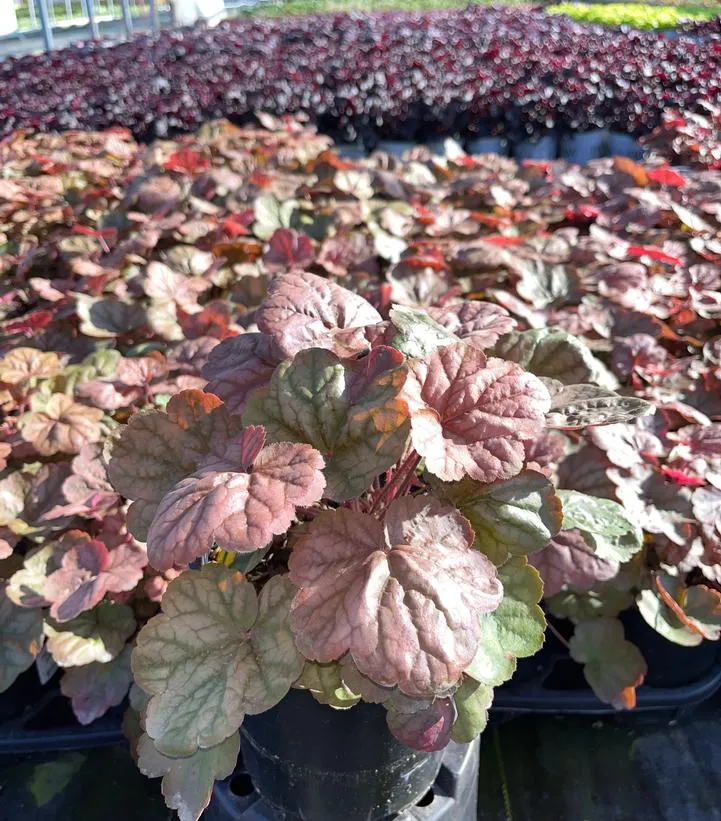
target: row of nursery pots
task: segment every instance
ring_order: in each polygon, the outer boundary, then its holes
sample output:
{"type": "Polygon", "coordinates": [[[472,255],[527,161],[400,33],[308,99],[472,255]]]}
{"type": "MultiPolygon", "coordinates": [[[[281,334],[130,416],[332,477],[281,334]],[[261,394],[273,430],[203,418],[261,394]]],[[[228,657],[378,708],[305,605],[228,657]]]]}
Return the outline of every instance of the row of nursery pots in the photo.
{"type": "MultiPolygon", "coordinates": [[[[561,158],[573,163],[584,164],[591,160],[606,156],[624,156],[639,160],[643,155],[643,149],[638,140],[630,135],[605,129],[596,129],[591,131],[560,134],[550,133],[535,139],[514,141],[502,136],[493,136],[470,138],[464,141],[464,147],[470,154],[494,154],[513,157],[518,160],[552,160],[561,158]]],[[[416,142],[396,140],[380,140],[374,148],[399,157],[416,146],[416,142]]],[[[351,159],[363,158],[369,152],[363,143],[341,143],[336,145],[336,149],[341,155],[351,159]]],[[[425,143],[433,153],[444,154],[444,139],[436,139],[425,143]]]]}

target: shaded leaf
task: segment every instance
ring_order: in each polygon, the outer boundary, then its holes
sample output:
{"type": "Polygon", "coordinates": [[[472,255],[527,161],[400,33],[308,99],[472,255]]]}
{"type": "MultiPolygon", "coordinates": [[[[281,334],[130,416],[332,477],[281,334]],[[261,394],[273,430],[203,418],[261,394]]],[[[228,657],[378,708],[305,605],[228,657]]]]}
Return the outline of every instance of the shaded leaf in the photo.
{"type": "Polygon", "coordinates": [[[493,689],[467,676],[454,695],[457,716],[452,729],[451,738],[457,743],[464,744],[469,743],[482,733],[486,726],[488,719],[488,712],[493,699],[493,689]]]}
{"type": "Polygon", "coordinates": [[[393,736],[406,746],[412,749],[424,752],[431,752],[445,748],[450,738],[455,716],[454,701],[450,698],[437,698],[431,701],[404,698],[400,699],[396,698],[387,704],[387,724],[393,736]]]}
{"type": "Polygon", "coordinates": [[[655,411],[653,404],[637,397],[620,395],[608,390],[592,385],[566,385],[555,391],[551,390],[551,409],[546,415],[546,422],[549,427],[570,430],[596,425],[608,425],[629,422],[638,417],[650,414],[655,411]]]}
{"type": "Polygon", "coordinates": [[[42,646],[43,640],[43,612],[37,608],[20,608],[6,594],[7,584],[3,582],[0,586],[0,693],[8,689],[18,676],[32,665],[42,646]]]}
{"type": "Polygon", "coordinates": [[[61,693],[71,699],[73,712],[81,724],[86,725],[105,714],[111,707],[119,705],[127,694],[131,683],[130,650],[127,646],[116,658],[107,663],[94,662],[80,667],[73,667],[64,672],[60,682],[61,693]]]}
{"type": "Polygon", "coordinates": [[[47,647],[57,664],[62,667],[82,666],[95,662],[106,663],[111,661],[120,654],[129,636],[135,631],[136,623],[131,608],[122,604],[115,604],[103,601],[92,610],[83,613],[71,621],[62,623],[47,619],[43,628],[47,639],[47,647]]]}
{"type": "Polygon", "coordinates": [[[632,709],[636,703],[635,688],[643,682],[646,672],[646,663],[637,647],[625,639],[623,626],[618,620],[606,618],[600,618],[578,624],[569,643],[571,658],[584,665],[584,675],[596,695],[601,701],[611,704],[617,709],[632,709]]]}
{"type": "Polygon", "coordinates": [[[214,782],[229,777],[235,768],[240,748],[240,733],[235,732],[219,744],[205,749],[200,749],[190,756],[182,758],[168,758],[157,750],[151,738],[145,733],[140,737],[137,748],[139,769],[145,775],[151,778],[162,776],[162,792],[168,809],[177,810],[179,821],[197,821],[210,802],[214,782]]]}

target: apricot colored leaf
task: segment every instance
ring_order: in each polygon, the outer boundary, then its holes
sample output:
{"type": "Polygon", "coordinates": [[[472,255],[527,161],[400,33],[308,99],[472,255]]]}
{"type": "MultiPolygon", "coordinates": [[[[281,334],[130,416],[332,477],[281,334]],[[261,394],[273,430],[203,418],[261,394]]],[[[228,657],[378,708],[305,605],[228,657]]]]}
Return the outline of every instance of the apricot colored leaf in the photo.
{"type": "Polygon", "coordinates": [[[455,716],[454,699],[446,697],[435,699],[431,701],[406,698],[395,698],[387,704],[387,723],[392,735],[403,744],[412,749],[423,752],[431,752],[443,749],[449,742],[455,716]]]}
{"type": "Polygon", "coordinates": [[[188,570],[170,583],[162,600],[162,613],[150,620],[139,634],[132,658],[134,680],[150,696],[145,719],[146,730],[161,753],[174,757],[189,756],[201,748],[214,747],[236,732],[246,713],[255,714],[269,709],[283,698],[302,670],[303,660],[297,650],[288,624],[290,603],[294,590],[287,576],[274,576],[265,586],[258,597],[252,584],[240,574],[218,564],[207,564],[200,571],[188,570]]]}
{"type": "Polygon", "coordinates": [[[286,356],[293,356],[300,351],[312,347],[329,349],[339,354],[346,355],[363,351],[367,346],[363,327],[381,322],[381,316],[365,299],[328,280],[313,274],[303,272],[287,274],[276,279],[269,288],[268,296],[257,312],[256,319],[259,330],[271,336],[286,356]]]}
{"type": "Polygon", "coordinates": [[[455,742],[462,744],[469,743],[482,733],[486,726],[488,719],[488,711],[493,700],[493,688],[476,681],[470,677],[466,677],[454,695],[454,700],[457,716],[452,728],[451,737],[455,742]]]}
{"type": "Polygon", "coordinates": [[[71,621],[60,623],[48,618],[44,626],[48,650],[58,665],[62,667],[82,666],[95,662],[108,663],[121,653],[126,641],[135,630],[136,624],[132,609],[126,605],[102,601],[94,608],[81,614],[71,621]]]}
{"type": "Polygon", "coordinates": [[[490,347],[502,336],[513,330],[516,324],[505,309],[492,303],[477,301],[465,301],[441,308],[437,307],[431,307],[427,309],[428,315],[444,328],[466,343],[478,348],[483,349],[490,347]]]}
{"type": "Polygon", "coordinates": [[[546,622],[539,603],[543,594],[543,586],[537,571],[529,565],[526,557],[511,557],[498,571],[504,592],[502,601],[495,611],[481,616],[481,635],[475,656],[464,672],[479,683],[494,687],[509,679],[515,670],[517,658],[533,656],[543,645],[546,622]]]}
{"type": "Polygon", "coordinates": [[[542,328],[525,331],[513,331],[501,338],[490,352],[495,356],[514,362],[537,376],[555,379],[567,386],[596,381],[604,370],[601,364],[583,342],[564,331],[556,329],[542,328]]]}
{"type": "Polygon", "coordinates": [[[316,701],[322,704],[326,704],[336,709],[348,709],[360,701],[362,695],[354,693],[344,682],[341,665],[337,662],[323,664],[306,660],[301,675],[293,684],[294,688],[308,690],[316,701]]]}
{"type": "Polygon", "coordinates": [[[568,586],[575,591],[588,591],[600,582],[611,580],[619,571],[619,561],[601,557],[589,546],[581,532],[575,529],[561,530],[543,549],[532,556],[529,561],[539,572],[543,581],[544,593],[547,597],[555,596],[568,586]]]}
{"type": "Polygon", "coordinates": [[[41,609],[18,607],[6,594],[7,584],[3,582],[0,586],[0,693],[8,689],[18,676],[32,665],[42,646],[43,640],[43,613],[41,609]]]}
{"type": "Polygon", "coordinates": [[[613,706],[617,709],[632,709],[636,703],[635,688],[643,682],[646,672],[646,664],[638,648],[625,638],[623,626],[619,620],[607,618],[600,618],[577,624],[573,635],[569,643],[571,657],[583,666],[584,674],[588,683],[600,700],[613,706]]]}
{"type": "Polygon", "coordinates": [[[19,418],[18,426],[24,439],[32,444],[41,455],[48,456],[59,452],[70,453],[78,453],[84,445],[99,441],[102,434],[100,424],[103,414],[102,410],[75,402],[69,395],[56,393],[51,396],[42,410],[30,411],[19,418]]]}
{"type": "Polygon", "coordinates": [[[360,495],[369,487],[375,477],[401,458],[409,433],[407,406],[400,396],[407,375],[402,356],[392,348],[376,347],[368,356],[356,361],[342,361],[332,352],[316,348],[299,353],[294,359],[279,366],[267,390],[256,393],[252,398],[243,417],[245,424],[264,424],[272,441],[281,442],[306,442],[318,450],[325,458],[326,496],[338,502],[360,495]]]}
{"type": "Polygon", "coordinates": [[[20,470],[8,473],[0,479],[0,526],[9,526],[16,520],[21,518],[23,512],[28,483],[27,479],[20,470]]]}
{"type": "Polygon", "coordinates": [[[589,426],[606,425],[629,422],[637,418],[654,412],[654,404],[633,396],[622,396],[612,391],[592,385],[562,385],[559,390],[551,391],[551,408],[546,417],[546,422],[549,427],[567,430],[577,429],[589,426]]]}
{"type": "Polygon", "coordinates": [[[201,373],[208,381],[206,390],[220,397],[230,412],[236,414],[242,413],[251,395],[258,389],[268,384],[277,366],[284,357],[269,335],[256,333],[247,333],[229,338],[220,343],[209,355],[201,373]]]}
{"type": "Polygon", "coordinates": [[[61,693],[71,699],[73,712],[80,723],[86,725],[105,714],[111,707],[119,705],[127,694],[131,683],[130,648],[126,646],[116,658],[107,663],[94,662],[80,667],[72,667],[64,672],[60,682],[61,693]]]}
{"type": "Polygon", "coordinates": [[[51,543],[30,551],[25,557],[23,567],[15,572],[10,578],[6,590],[6,594],[16,605],[24,607],[46,607],[50,605],[45,592],[45,586],[49,575],[59,567],[59,556],[55,549],[55,545],[51,543]]]}
{"type": "Polygon", "coordinates": [[[497,608],[503,592],[494,567],[486,557],[471,548],[473,536],[470,524],[455,508],[432,497],[405,497],[391,503],[383,521],[346,509],[323,512],[312,521],[295,544],[289,563],[291,579],[300,589],[293,603],[292,625],[300,651],[309,659],[329,663],[349,651],[359,671],[381,686],[397,686],[409,696],[432,696],[455,684],[477,648],[481,615],[497,608]]]}
{"type": "Polygon", "coordinates": [[[458,483],[440,485],[436,488],[442,496],[455,504],[471,523],[476,535],[476,547],[489,557],[497,566],[502,565],[510,555],[527,555],[541,549],[560,529],[562,522],[562,505],[550,480],[536,471],[526,470],[509,480],[484,484],[466,478],[458,483]]]}
{"type": "Polygon", "coordinates": [[[296,507],[309,506],[321,498],[325,485],[322,469],[324,465],[321,455],[309,445],[284,442],[263,447],[264,435],[262,428],[249,427],[236,437],[224,443],[219,453],[212,453],[201,463],[195,473],[177,483],[161,500],[150,526],[147,539],[149,563],[158,570],[166,570],[176,564],[186,564],[210,550],[215,542],[225,550],[248,552],[264,547],[274,536],[285,532],[294,518],[296,507]]]}
{"type": "Polygon", "coordinates": [[[512,363],[493,358],[487,360],[483,352],[462,343],[439,348],[423,360],[412,361],[404,393],[411,412],[411,436],[414,447],[425,459],[427,470],[445,481],[455,481],[467,476],[482,482],[492,482],[511,478],[522,469],[525,456],[524,443],[539,435],[543,428],[543,416],[550,404],[548,392],[539,379],[512,363]]]}
{"type": "Polygon", "coordinates": [[[210,802],[214,782],[229,777],[235,768],[240,750],[240,737],[237,731],[215,746],[199,750],[187,757],[179,758],[171,758],[164,755],[156,749],[152,739],[145,732],[140,738],[137,745],[138,765],[141,772],[148,777],[153,778],[162,776],[161,788],[168,809],[177,810],[179,821],[197,821],[210,802]]]}
{"type": "Polygon", "coordinates": [[[61,361],[57,353],[51,351],[47,352],[28,347],[15,347],[4,355],[0,360],[0,382],[12,385],[19,385],[27,383],[33,380],[52,377],[61,369],[61,361]]]}
{"type": "Polygon", "coordinates": [[[563,504],[563,530],[577,529],[583,536],[587,543],[600,558],[613,562],[626,562],[641,549],[643,542],[643,534],[639,525],[626,510],[623,505],[611,500],[598,498],[571,490],[559,490],[558,494],[563,504]]]}

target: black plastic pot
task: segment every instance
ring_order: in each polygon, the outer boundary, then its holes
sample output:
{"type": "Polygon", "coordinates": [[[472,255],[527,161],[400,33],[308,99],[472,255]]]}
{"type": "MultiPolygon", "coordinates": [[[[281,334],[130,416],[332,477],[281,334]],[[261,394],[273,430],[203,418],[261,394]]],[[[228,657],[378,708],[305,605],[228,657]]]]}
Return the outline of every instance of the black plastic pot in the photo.
{"type": "MultiPolygon", "coordinates": [[[[669,642],[648,626],[636,610],[628,610],[622,617],[627,638],[639,647],[648,665],[644,684],[637,688],[637,706],[628,716],[655,711],[685,711],[707,699],[721,688],[721,644],[706,641],[695,647],[683,647],[669,642]]],[[[581,666],[569,657],[568,650],[549,632],[544,648],[533,657],[521,660],[514,678],[496,690],[492,710],[497,713],[541,713],[611,715],[617,712],[613,707],[600,701],[586,683],[581,666]]]]}
{"type": "Polygon", "coordinates": [[[425,820],[474,821],[476,814],[478,755],[479,744],[451,745],[444,752],[424,753],[412,752],[393,738],[387,728],[383,706],[361,703],[347,711],[337,711],[317,703],[304,691],[293,690],[278,706],[260,716],[246,717],[241,732],[241,762],[231,778],[217,785],[208,813],[209,821],[349,821],[425,820]]]}

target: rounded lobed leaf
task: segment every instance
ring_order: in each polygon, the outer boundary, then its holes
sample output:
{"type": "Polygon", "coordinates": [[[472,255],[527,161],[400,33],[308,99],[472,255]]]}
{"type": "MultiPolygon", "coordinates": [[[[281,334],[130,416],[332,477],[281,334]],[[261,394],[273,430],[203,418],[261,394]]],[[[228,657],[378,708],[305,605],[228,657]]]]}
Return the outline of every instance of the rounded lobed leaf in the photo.
{"type": "Polygon", "coordinates": [[[202,370],[202,374],[208,381],[206,389],[222,399],[231,413],[238,414],[243,412],[249,399],[256,390],[268,384],[277,366],[283,360],[283,355],[270,336],[257,333],[247,333],[229,338],[220,343],[210,354],[202,370]]]}
{"type": "Polygon", "coordinates": [[[269,335],[285,354],[290,357],[305,349],[314,347],[329,349],[339,354],[359,353],[367,347],[364,326],[374,325],[382,321],[380,314],[362,297],[337,285],[331,281],[310,273],[288,273],[271,283],[268,296],[257,312],[257,324],[260,331],[269,335]]]}
{"type": "Polygon", "coordinates": [[[100,421],[104,415],[102,410],[77,403],[70,397],[64,394],[56,393],[51,396],[42,410],[28,412],[19,418],[18,427],[24,439],[32,444],[40,454],[47,456],[60,452],[69,453],[79,453],[84,445],[98,441],[101,437],[100,421]]]}
{"type": "Polygon", "coordinates": [[[570,490],[562,490],[558,492],[563,504],[563,530],[577,529],[597,556],[610,562],[624,562],[629,560],[641,549],[643,542],[643,534],[641,528],[621,504],[612,500],[599,498],[570,490]]]}
{"type": "Polygon", "coordinates": [[[417,751],[430,752],[440,750],[447,746],[450,739],[456,713],[453,698],[438,698],[432,701],[396,697],[387,704],[387,724],[393,736],[406,746],[417,751]]]}
{"type": "Polygon", "coordinates": [[[239,438],[226,443],[227,457],[219,460],[217,454],[211,454],[198,472],[182,480],[165,495],[158,507],[148,532],[148,556],[150,564],[158,570],[166,570],[177,564],[186,564],[210,550],[214,543],[227,550],[249,552],[265,546],[274,535],[285,533],[292,521],[297,507],[311,505],[321,498],[325,484],[322,470],[324,462],[320,454],[309,445],[285,443],[270,445],[261,450],[251,465],[244,462],[237,447],[239,439],[243,439],[252,428],[248,428],[239,438]]]}
{"type": "Polygon", "coordinates": [[[241,724],[246,713],[258,713],[270,708],[284,697],[302,670],[303,659],[297,652],[288,623],[290,603],[294,590],[286,575],[273,577],[258,597],[252,585],[239,573],[217,564],[208,564],[198,571],[186,571],[169,584],[162,601],[162,613],[150,620],[139,634],[131,660],[135,682],[150,695],[145,722],[147,731],[161,754],[176,757],[190,756],[201,748],[213,747],[232,735],[241,724]]]}
{"type": "Polygon", "coordinates": [[[334,661],[349,651],[359,671],[383,687],[397,686],[409,696],[426,697],[440,694],[455,684],[476,650],[480,629],[479,616],[498,607],[503,591],[494,567],[486,557],[472,549],[472,531],[466,519],[451,506],[431,497],[405,497],[390,504],[383,522],[345,508],[319,514],[296,542],[289,564],[291,579],[300,589],[293,603],[292,624],[299,648],[307,658],[323,662],[334,661]]]}
{"type": "Polygon", "coordinates": [[[637,397],[619,395],[612,391],[592,385],[564,385],[557,390],[551,392],[551,408],[546,417],[546,422],[549,427],[565,430],[572,430],[590,426],[609,425],[630,422],[639,417],[651,414],[655,411],[653,404],[637,397]]]}
{"type": "Polygon", "coordinates": [[[567,586],[576,591],[588,591],[601,582],[608,581],[616,576],[619,570],[619,561],[602,558],[588,544],[579,530],[571,529],[561,531],[548,543],[544,549],[530,557],[529,561],[539,572],[543,581],[545,596],[550,597],[559,593],[567,586]]]}
{"type": "Polygon", "coordinates": [[[65,696],[71,699],[74,714],[80,723],[86,725],[105,714],[111,707],[119,705],[127,694],[132,680],[130,665],[130,647],[125,647],[118,657],[107,663],[96,662],[78,667],[73,667],[64,672],[60,682],[60,689],[65,696]]]}
{"type": "Polygon", "coordinates": [[[240,734],[236,731],[219,744],[209,748],[199,750],[190,756],[181,758],[167,757],[157,750],[152,739],[145,732],[141,735],[137,747],[138,767],[143,774],[151,778],[162,776],[162,792],[168,809],[177,810],[179,821],[197,821],[210,802],[214,782],[229,777],[235,768],[240,750],[240,734]]]}
{"type": "Polygon", "coordinates": [[[541,549],[560,529],[563,519],[561,502],[550,480],[536,471],[525,470],[510,480],[488,484],[483,484],[467,479],[455,484],[445,484],[438,486],[438,492],[457,506],[473,526],[477,538],[476,546],[498,566],[502,565],[510,555],[526,555],[541,549]]]}
{"type": "Polygon", "coordinates": [[[136,624],[132,609],[125,605],[103,601],[91,610],[87,611],[70,621],[62,623],[47,619],[44,625],[44,631],[47,638],[47,648],[58,665],[62,667],[83,666],[94,662],[107,663],[113,660],[122,650],[126,641],[135,630],[136,624]]]}
{"type": "Polygon", "coordinates": [[[246,424],[264,424],[272,441],[308,442],[323,455],[325,462],[326,496],[335,501],[343,501],[360,495],[370,486],[374,478],[401,458],[408,438],[408,409],[400,394],[407,375],[402,356],[392,348],[382,346],[373,349],[368,356],[356,361],[342,361],[332,352],[316,348],[299,353],[294,359],[279,366],[267,390],[259,392],[252,398],[243,417],[246,424]]]}
{"type": "Polygon", "coordinates": [[[502,336],[512,331],[517,324],[504,308],[489,302],[477,301],[465,301],[460,303],[441,308],[435,307],[428,308],[428,315],[443,327],[460,339],[476,348],[483,349],[490,347],[502,336]]]}
{"type": "Polygon", "coordinates": [[[569,643],[571,658],[584,665],[584,675],[599,699],[619,709],[632,709],[636,703],[635,688],[642,683],[646,673],[646,663],[637,647],[625,639],[623,625],[617,619],[600,618],[578,624],[569,643]]]}
{"type": "Polygon", "coordinates": [[[464,744],[469,743],[482,733],[486,726],[488,719],[488,714],[493,698],[493,689],[467,676],[454,695],[454,700],[457,716],[452,729],[451,738],[457,743],[464,744]]]}
{"type": "Polygon", "coordinates": [[[445,481],[457,481],[466,476],[482,482],[492,482],[511,478],[522,469],[525,457],[524,443],[539,435],[543,428],[543,417],[550,404],[548,392],[539,379],[511,363],[496,359],[487,359],[481,351],[461,343],[441,347],[425,359],[412,361],[404,393],[411,411],[411,435],[414,447],[425,459],[427,470],[445,481]]]}

